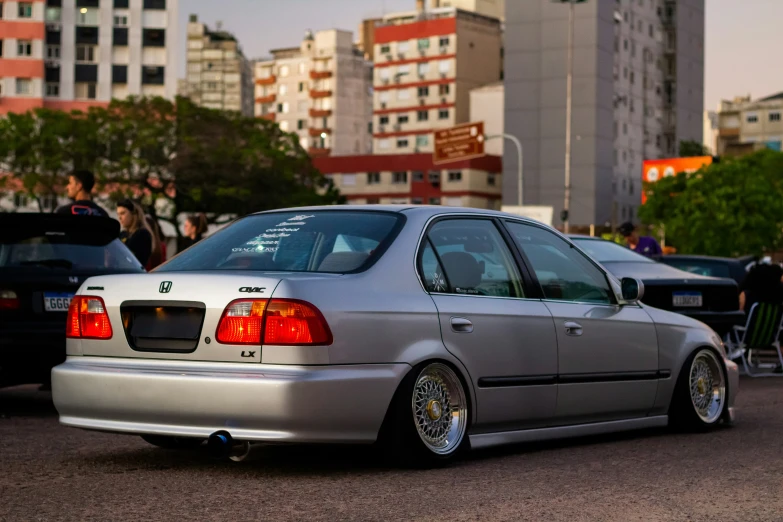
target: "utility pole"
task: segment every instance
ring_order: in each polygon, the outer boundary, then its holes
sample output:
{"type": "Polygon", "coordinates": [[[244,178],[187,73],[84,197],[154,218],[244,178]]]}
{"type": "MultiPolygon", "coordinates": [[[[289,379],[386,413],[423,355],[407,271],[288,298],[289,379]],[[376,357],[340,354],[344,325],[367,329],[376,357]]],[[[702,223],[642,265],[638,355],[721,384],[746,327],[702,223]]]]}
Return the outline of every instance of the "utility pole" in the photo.
{"type": "Polygon", "coordinates": [[[571,160],[572,138],[572,95],[573,73],[573,51],[574,29],[575,5],[574,0],[569,0],[569,13],[567,73],[566,128],[565,159],[564,201],[563,222],[564,220],[564,233],[568,235],[570,222],[571,180],[571,160]]]}

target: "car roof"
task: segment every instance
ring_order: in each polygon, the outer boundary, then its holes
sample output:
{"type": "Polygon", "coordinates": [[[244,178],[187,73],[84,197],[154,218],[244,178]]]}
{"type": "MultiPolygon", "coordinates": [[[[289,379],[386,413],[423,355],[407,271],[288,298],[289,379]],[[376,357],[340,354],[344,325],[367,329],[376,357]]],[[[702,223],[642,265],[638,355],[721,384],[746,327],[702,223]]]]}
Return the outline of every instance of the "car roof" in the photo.
{"type": "Polygon", "coordinates": [[[120,231],[120,225],[118,221],[110,217],[44,213],[0,213],[0,227],[3,231],[3,240],[13,242],[39,235],[55,234],[60,235],[66,235],[72,240],[81,244],[102,246],[119,237],[120,231]]]}
{"type": "Polygon", "coordinates": [[[429,217],[447,214],[465,214],[488,215],[497,217],[510,218],[541,225],[543,224],[533,219],[509,213],[493,210],[468,207],[458,207],[434,205],[327,205],[317,206],[284,208],[255,213],[258,214],[284,212],[338,211],[347,211],[376,212],[381,211],[402,213],[413,215],[429,217]]]}

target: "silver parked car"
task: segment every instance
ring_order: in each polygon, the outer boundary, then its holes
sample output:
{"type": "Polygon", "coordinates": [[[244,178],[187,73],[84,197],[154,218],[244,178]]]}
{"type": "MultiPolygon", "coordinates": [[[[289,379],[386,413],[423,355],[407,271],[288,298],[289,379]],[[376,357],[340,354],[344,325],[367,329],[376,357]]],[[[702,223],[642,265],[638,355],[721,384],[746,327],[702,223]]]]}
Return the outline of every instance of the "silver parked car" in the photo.
{"type": "Polygon", "coordinates": [[[189,447],[205,441],[220,455],[243,458],[252,442],[372,443],[377,441],[408,462],[427,465],[450,460],[462,449],[675,424],[700,430],[731,422],[738,385],[737,365],[725,359],[722,342],[708,327],[692,319],[639,304],[643,283],[610,275],[561,234],[541,224],[499,212],[439,207],[334,206],[259,213],[239,220],[147,274],[92,277],[84,283],[73,300],[68,319],[67,361],[53,370],[53,398],[63,424],[80,428],[138,434],[159,447],[189,447]]]}

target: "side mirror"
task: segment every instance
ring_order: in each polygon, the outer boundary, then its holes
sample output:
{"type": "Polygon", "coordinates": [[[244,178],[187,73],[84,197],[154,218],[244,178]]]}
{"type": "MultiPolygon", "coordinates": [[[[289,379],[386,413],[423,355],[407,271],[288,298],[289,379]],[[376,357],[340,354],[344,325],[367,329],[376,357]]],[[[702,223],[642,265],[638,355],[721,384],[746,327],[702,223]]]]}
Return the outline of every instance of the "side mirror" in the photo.
{"type": "Polygon", "coordinates": [[[641,300],[644,294],[644,284],[640,280],[633,278],[623,278],[621,281],[621,293],[623,301],[629,304],[635,303],[641,300]]]}

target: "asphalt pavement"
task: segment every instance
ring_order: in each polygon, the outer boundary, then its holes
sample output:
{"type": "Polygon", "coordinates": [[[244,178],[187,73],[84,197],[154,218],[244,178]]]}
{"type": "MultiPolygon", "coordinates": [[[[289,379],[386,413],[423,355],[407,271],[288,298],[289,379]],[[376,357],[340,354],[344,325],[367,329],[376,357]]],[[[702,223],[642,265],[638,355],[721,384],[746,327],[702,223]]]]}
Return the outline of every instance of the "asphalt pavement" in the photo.
{"type": "Polygon", "coordinates": [[[401,520],[434,521],[492,520],[723,521],[783,520],[783,379],[741,380],[737,426],[707,434],[678,434],[660,430],[509,447],[472,453],[450,468],[422,471],[394,469],[383,463],[372,450],[362,447],[260,446],[242,463],[213,462],[204,451],[167,451],[152,447],[137,437],[83,431],[59,426],[50,395],[30,387],[0,390],[0,521],[109,520],[231,520],[382,521],[401,520]]]}

